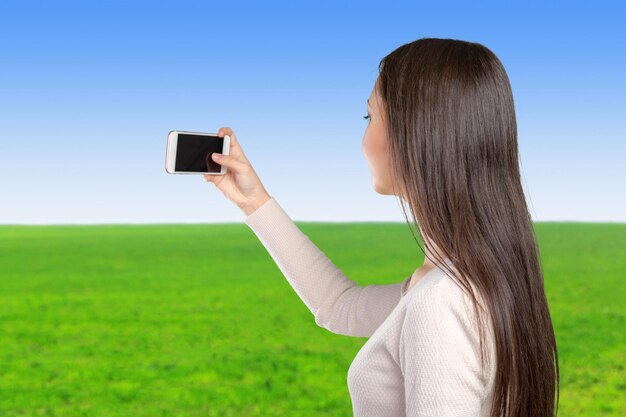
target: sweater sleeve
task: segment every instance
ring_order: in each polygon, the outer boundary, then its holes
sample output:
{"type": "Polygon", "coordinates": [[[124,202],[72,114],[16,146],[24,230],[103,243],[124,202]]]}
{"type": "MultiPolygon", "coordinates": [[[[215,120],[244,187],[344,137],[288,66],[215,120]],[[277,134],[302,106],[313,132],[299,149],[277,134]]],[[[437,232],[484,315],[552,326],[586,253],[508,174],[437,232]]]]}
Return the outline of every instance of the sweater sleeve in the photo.
{"type": "Polygon", "coordinates": [[[253,231],[264,246],[294,290],[314,316],[317,325],[337,334],[359,337],[369,337],[398,304],[410,277],[393,284],[360,286],[344,275],[318,247],[301,231],[273,197],[245,218],[245,222],[253,231]]]}
{"type": "Polygon", "coordinates": [[[478,332],[467,300],[445,284],[441,283],[415,294],[413,299],[408,300],[405,317],[400,334],[399,359],[404,380],[405,394],[406,417],[467,417],[480,415],[484,392],[485,377],[481,368],[478,332]]]}

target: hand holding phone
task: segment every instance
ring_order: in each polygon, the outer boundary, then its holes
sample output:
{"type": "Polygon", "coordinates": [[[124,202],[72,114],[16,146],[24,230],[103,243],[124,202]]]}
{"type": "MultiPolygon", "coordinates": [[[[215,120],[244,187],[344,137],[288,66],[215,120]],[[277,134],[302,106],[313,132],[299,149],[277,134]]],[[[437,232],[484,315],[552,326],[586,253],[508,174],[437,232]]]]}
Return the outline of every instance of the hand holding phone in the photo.
{"type": "Polygon", "coordinates": [[[217,134],[204,134],[213,135],[218,138],[225,138],[224,143],[228,143],[228,147],[224,144],[221,152],[203,150],[198,152],[196,160],[208,156],[212,161],[220,166],[220,172],[201,171],[199,167],[195,173],[202,173],[205,181],[213,183],[223,194],[242,210],[247,216],[271,198],[244,153],[232,129],[224,126],[218,130],[217,134]]]}
{"type": "Polygon", "coordinates": [[[181,131],[170,131],[167,138],[166,159],[165,168],[167,173],[174,174],[200,174],[223,175],[227,172],[226,167],[220,165],[212,160],[211,155],[215,152],[228,155],[230,150],[230,136],[221,137],[214,133],[208,133],[181,131]]]}

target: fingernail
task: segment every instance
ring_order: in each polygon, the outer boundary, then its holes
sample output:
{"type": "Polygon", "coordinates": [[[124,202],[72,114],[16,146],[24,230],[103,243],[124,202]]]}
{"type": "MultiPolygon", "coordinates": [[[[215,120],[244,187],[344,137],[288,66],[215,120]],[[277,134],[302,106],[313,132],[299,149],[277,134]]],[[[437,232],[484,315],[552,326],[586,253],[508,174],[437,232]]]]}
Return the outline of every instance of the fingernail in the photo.
{"type": "Polygon", "coordinates": [[[213,153],[212,156],[214,159],[219,160],[221,158],[221,154],[217,153],[213,153]]]}

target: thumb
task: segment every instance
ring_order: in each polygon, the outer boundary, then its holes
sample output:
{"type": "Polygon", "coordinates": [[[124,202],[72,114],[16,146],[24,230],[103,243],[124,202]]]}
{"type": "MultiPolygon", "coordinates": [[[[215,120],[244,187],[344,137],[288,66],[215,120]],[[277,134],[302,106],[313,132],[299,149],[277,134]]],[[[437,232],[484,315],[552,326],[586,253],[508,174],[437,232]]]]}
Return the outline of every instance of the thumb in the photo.
{"type": "Polygon", "coordinates": [[[219,153],[215,152],[211,154],[212,160],[235,171],[235,172],[242,173],[247,166],[247,164],[231,157],[230,155],[226,155],[219,153]]]}

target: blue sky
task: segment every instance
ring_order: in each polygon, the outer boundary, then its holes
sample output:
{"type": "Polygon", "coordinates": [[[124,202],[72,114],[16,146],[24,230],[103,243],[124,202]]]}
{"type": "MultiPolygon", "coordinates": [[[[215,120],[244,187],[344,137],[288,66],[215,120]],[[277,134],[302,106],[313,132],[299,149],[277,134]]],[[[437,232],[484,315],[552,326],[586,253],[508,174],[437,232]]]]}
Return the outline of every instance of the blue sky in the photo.
{"type": "Polygon", "coordinates": [[[524,185],[533,220],[626,221],[625,117],[626,113],[626,12],[618,2],[513,3],[509,2],[219,2],[18,2],[0,2],[0,57],[0,113],[2,132],[0,143],[0,224],[114,223],[186,223],[243,222],[244,214],[201,176],[171,176],[164,171],[166,133],[171,129],[215,132],[222,126],[231,126],[267,190],[295,220],[346,221],[405,221],[396,198],[375,193],[362,148],[367,98],[376,79],[378,60],[398,46],[422,37],[454,38],[483,43],[501,59],[509,76],[515,101],[524,185]]]}

